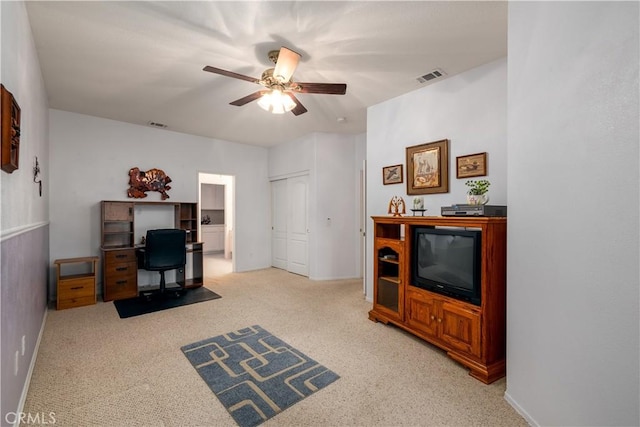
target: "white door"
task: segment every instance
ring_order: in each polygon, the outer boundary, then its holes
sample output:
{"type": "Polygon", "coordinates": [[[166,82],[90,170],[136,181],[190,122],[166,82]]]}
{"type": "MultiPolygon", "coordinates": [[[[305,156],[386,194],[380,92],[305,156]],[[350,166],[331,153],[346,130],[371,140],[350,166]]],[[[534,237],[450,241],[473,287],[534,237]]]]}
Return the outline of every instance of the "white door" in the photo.
{"type": "Polygon", "coordinates": [[[305,276],[309,275],[308,259],[308,175],[296,177],[287,179],[287,188],[290,210],[287,225],[287,248],[288,256],[287,271],[305,276]]]}
{"type": "Polygon", "coordinates": [[[287,179],[271,182],[272,225],[272,266],[281,269],[287,269],[287,215],[288,211],[287,184],[287,179]]]}
{"type": "Polygon", "coordinates": [[[272,216],[272,266],[286,270],[293,273],[308,276],[308,175],[271,182],[272,216]]]}

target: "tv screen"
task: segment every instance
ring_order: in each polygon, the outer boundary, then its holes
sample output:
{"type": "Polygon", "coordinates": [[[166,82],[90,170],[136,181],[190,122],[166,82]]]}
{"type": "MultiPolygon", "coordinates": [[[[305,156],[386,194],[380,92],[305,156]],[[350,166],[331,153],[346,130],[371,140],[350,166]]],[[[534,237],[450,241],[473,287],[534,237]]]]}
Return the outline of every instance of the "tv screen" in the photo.
{"type": "Polygon", "coordinates": [[[480,305],[480,231],[457,229],[442,229],[422,227],[414,228],[413,242],[412,285],[474,303],[480,305]]]}

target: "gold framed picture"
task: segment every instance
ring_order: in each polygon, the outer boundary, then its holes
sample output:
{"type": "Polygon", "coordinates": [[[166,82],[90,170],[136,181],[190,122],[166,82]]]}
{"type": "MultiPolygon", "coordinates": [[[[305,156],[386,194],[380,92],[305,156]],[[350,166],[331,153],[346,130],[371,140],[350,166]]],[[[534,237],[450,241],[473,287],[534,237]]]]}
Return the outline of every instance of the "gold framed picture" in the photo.
{"type": "Polygon", "coordinates": [[[382,168],[383,180],[384,185],[394,184],[398,184],[403,182],[403,164],[388,166],[382,168]]]}
{"type": "Polygon", "coordinates": [[[457,179],[482,176],[487,176],[487,152],[456,157],[456,175],[457,179]]]}
{"type": "Polygon", "coordinates": [[[446,193],[449,191],[448,168],[448,148],[449,140],[445,139],[439,141],[408,147],[406,149],[407,177],[407,194],[411,195],[424,194],[446,193]]]}

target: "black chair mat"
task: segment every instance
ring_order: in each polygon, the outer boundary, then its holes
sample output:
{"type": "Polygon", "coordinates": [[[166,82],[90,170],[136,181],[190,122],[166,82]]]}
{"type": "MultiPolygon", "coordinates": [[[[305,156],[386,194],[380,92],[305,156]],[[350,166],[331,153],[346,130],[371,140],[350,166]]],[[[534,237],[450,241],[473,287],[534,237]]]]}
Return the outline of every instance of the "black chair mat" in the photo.
{"type": "Polygon", "coordinates": [[[166,295],[155,294],[149,299],[143,296],[122,300],[116,300],[114,303],[120,318],[127,318],[159,311],[192,304],[211,300],[221,298],[221,296],[203,286],[201,287],[183,290],[181,295],[177,297],[171,294],[171,289],[168,288],[169,293],[166,295]]]}

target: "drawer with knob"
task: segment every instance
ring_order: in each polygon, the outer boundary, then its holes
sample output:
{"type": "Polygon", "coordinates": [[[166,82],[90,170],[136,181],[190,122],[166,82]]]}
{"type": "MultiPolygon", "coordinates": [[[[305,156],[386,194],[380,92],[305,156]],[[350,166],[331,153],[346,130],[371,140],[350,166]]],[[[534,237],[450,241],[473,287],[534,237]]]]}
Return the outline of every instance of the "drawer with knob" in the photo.
{"type": "Polygon", "coordinates": [[[54,262],[57,272],[57,285],[56,308],[59,310],[95,304],[96,302],[96,264],[99,258],[95,256],[86,257],[59,259],[54,262]]]}
{"type": "Polygon", "coordinates": [[[138,293],[137,288],[137,267],[135,249],[131,249],[109,250],[104,252],[103,277],[103,300],[107,301],[131,298],[136,297],[138,293]]]}

